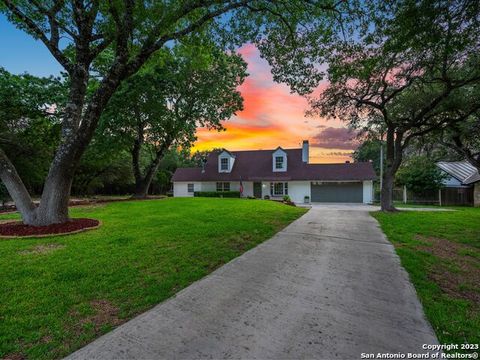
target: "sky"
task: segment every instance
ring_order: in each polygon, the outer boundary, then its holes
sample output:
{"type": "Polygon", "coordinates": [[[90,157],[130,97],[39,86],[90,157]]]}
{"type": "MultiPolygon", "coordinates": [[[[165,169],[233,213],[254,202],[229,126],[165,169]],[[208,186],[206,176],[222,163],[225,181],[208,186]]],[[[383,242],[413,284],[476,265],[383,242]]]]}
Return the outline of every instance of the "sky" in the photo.
{"type": "MultiPolygon", "coordinates": [[[[198,129],[197,134],[198,139],[192,150],[206,150],[214,148],[224,148],[231,150],[273,149],[279,146],[286,148],[299,148],[304,140],[310,140],[310,163],[330,163],[343,162],[351,159],[350,155],[357,145],[352,135],[340,120],[329,120],[318,117],[305,117],[305,112],[308,108],[307,100],[300,96],[291,93],[287,85],[274,82],[267,62],[261,58],[258,50],[253,44],[247,44],[237,50],[248,64],[249,75],[239,89],[244,99],[244,110],[223,123],[226,130],[221,132],[198,129]]],[[[4,16],[0,14],[0,66],[15,74],[27,72],[37,76],[59,75],[62,69],[43,44],[11,25],[4,16]]],[[[320,85],[319,91],[329,84],[325,83],[320,85]]]]}

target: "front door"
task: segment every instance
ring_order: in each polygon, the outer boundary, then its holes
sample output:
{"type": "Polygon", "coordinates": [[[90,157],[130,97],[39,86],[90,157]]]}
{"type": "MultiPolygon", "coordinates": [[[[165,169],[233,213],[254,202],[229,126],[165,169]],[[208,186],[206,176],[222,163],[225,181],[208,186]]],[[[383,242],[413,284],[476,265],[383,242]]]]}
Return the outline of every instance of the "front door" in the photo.
{"type": "Polygon", "coordinates": [[[253,185],[253,193],[255,198],[262,198],[262,186],[261,182],[254,182],[253,185]]]}

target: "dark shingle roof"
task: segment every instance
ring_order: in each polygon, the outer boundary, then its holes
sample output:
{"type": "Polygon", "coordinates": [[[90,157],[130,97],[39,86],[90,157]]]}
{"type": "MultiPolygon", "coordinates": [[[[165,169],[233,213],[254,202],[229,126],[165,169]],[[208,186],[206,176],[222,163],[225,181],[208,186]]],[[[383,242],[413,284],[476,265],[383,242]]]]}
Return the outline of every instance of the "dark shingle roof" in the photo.
{"type": "Polygon", "coordinates": [[[258,181],[263,180],[267,181],[310,180],[336,181],[355,180],[372,180],[376,178],[371,162],[364,162],[333,164],[306,164],[302,162],[302,149],[285,149],[287,156],[287,172],[272,172],[272,153],[276,150],[231,151],[231,155],[235,156],[235,161],[231,173],[218,173],[218,156],[219,152],[213,152],[209,154],[205,167],[204,173],[201,168],[178,168],[173,176],[172,181],[258,181]]]}

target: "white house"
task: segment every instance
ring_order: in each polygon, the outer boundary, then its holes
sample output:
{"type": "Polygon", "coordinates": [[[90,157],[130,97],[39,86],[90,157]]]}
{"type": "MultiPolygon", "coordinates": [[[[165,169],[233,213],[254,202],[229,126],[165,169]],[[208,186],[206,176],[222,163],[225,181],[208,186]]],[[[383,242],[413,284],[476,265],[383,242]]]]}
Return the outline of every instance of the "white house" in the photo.
{"type": "Polygon", "coordinates": [[[301,149],[284,149],[280,147],[273,150],[234,151],[223,150],[210,153],[203,167],[193,168],[178,168],[172,178],[175,197],[181,197],[194,196],[194,192],[201,191],[239,191],[243,187],[242,196],[253,196],[259,198],[264,198],[268,195],[271,199],[281,198],[285,195],[289,196],[292,201],[299,203],[304,202],[307,196],[312,202],[332,202],[371,203],[375,174],[371,162],[361,162],[334,164],[309,164],[309,145],[308,141],[304,141],[301,149]]]}

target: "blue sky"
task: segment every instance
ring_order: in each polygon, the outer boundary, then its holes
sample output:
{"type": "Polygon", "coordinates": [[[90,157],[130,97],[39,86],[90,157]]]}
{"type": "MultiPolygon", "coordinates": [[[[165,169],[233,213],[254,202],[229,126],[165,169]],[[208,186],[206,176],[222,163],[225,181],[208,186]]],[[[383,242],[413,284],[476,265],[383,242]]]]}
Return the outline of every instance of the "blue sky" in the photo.
{"type": "Polygon", "coordinates": [[[18,29],[8,21],[4,15],[0,13],[0,66],[13,73],[17,74],[27,72],[33,75],[40,76],[59,75],[62,68],[42,43],[24,32],[18,29]]]}

